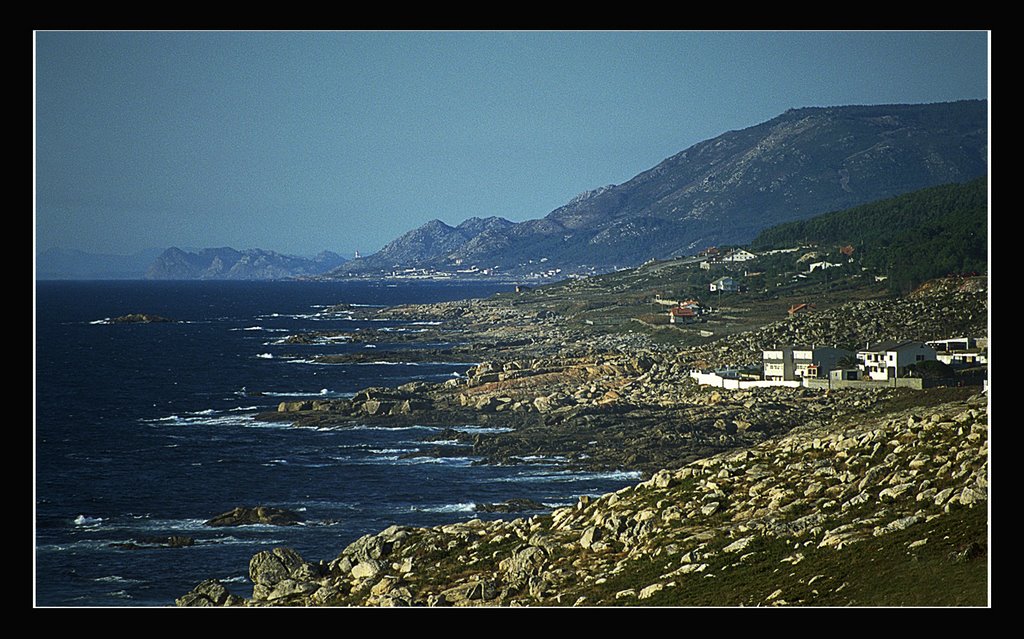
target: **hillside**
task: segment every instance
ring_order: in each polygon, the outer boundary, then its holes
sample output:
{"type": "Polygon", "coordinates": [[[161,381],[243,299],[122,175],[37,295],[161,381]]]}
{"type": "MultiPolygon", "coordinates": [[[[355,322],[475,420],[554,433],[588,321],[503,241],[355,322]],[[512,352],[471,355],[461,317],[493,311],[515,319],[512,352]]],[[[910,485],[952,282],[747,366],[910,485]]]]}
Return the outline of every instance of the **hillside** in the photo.
{"type": "Polygon", "coordinates": [[[987,174],[987,104],[984,100],[934,104],[795,108],[769,121],[696,144],[620,185],[610,185],[582,194],[543,218],[514,223],[494,218],[495,224],[450,227],[436,220],[393,241],[381,252],[349,262],[334,275],[381,273],[412,266],[452,269],[458,266],[498,267],[500,271],[527,273],[545,267],[604,270],[637,265],[649,259],[691,254],[709,245],[748,243],[762,230],[780,223],[803,219],[935,185],[968,181],[987,174]]]}
{"type": "Polygon", "coordinates": [[[322,252],[313,259],[287,255],[260,249],[250,249],[239,251],[228,247],[204,249],[197,252],[188,252],[172,246],[160,254],[145,273],[146,279],[161,280],[270,280],[319,275],[337,267],[345,261],[340,255],[327,251],[322,252]]]}
{"type": "Polygon", "coordinates": [[[780,225],[764,231],[750,244],[754,250],[813,244],[832,249],[842,245],[852,246],[862,266],[887,275],[894,289],[905,292],[927,280],[953,273],[986,272],[988,267],[988,232],[987,179],[981,178],[964,184],[943,185],[800,221],[780,225]]]}

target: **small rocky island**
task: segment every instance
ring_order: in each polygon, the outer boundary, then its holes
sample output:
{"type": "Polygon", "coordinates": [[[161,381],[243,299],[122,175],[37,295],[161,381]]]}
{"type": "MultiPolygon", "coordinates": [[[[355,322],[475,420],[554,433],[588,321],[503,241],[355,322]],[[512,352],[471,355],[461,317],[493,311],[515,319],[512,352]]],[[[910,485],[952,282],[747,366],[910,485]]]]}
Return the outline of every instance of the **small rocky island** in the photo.
{"type": "Polygon", "coordinates": [[[140,313],[131,313],[108,320],[106,323],[115,324],[150,323],[174,323],[174,320],[154,314],[140,313]]]}
{"type": "Polygon", "coordinates": [[[304,520],[298,513],[286,509],[262,506],[254,507],[237,507],[229,511],[216,516],[206,521],[205,525],[213,527],[221,527],[259,524],[286,526],[300,524],[304,520]]]}

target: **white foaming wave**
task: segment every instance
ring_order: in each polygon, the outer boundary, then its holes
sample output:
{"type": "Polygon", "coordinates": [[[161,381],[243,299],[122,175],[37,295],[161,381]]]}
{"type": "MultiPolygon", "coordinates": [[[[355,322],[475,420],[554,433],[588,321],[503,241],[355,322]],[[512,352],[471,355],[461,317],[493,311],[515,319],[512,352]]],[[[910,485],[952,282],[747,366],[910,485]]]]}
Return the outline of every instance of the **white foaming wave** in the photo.
{"type": "Polygon", "coordinates": [[[140,420],[146,423],[164,423],[176,426],[250,426],[255,420],[254,416],[241,414],[231,415],[218,414],[216,410],[210,410],[187,413],[183,416],[176,415],[146,420],[140,420]]]}
{"type": "MultiPolygon", "coordinates": [[[[249,539],[241,539],[231,536],[227,536],[214,539],[204,543],[204,545],[209,544],[236,545],[252,545],[253,540],[249,539]]],[[[239,526],[239,528],[251,529],[264,528],[277,530],[279,527],[269,524],[250,524],[252,525],[239,526]]],[[[265,540],[261,539],[259,543],[272,544],[282,544],[289,543],[281,539],[269,539],[265,540]]]]}
{"type": "Polygon", "coordinates": [[[444,322],[438,321],[415,321],[410,323],[412,325],[422,325],[435,326],[440,325],[444,322]]]}
{"type": "Polygon", "coordinates": [[[262,331],[265,329],[261,326],[253,326],[241,328],[234,328],[228,330],[232,331],[262,331]]]}
{"type": "Polygon", "coordinates": [[[360,431],[364,430],[375,431],[395,431],[418,430],[437,431],[441,428],[432,426],[417,425],[398,427],[372,426],[359,424],[361,425],[358,425],[343,427],[350,430],[356,430],[360,431]]]}
{"type": "Polygon", "coordinates": [[[431,464],[450,466],[462,467],[471,465],[481,458],[475,457],[433,457],[422,456],[402,459],[397,460],[399,463],[412,465],[431,464]]]}
{"type": "Polygon", "coordinates": [[[104,518],[98,517],[90,517],[80,513],[73,521],[76,526],[95,527],[101,525],[105,521],[104,518]]]}
{"type": "Polygon", "coordinates": [[[91,321],[88,323],[91,325],[101,325],[110,323],[110,318],[108,317],[103,319],[91,321]]]}
{"type": "Polygon", "coordinates": [[[253,405],[254,406],[236,407],[229,409],[229,411],[237,412],[244,411],[248,411],[257,410],[261,407],[253,405]]]}
{"type": "Polygon", "coordinates": [[[505,483],[510,482],[551,482],[564,483],[599,480],[612,481],[632,481],[640,479],[643,475],[638,471],[596,471],[592,472],[556,471],[525,471],[515,476],[498,478],[490,481],[505,483]]]}
{"type": "Polygon", "coordinates": [[[489,434],[511,432],[516,429],[505,427],[485,427],[464,425],[466,426],[459,426],[453,427],[453,430],[469,434],[489,434]]]}
{"type": "Polygon", "coordinates": [[[93,581],[107,583],[120,583],[124,584],[141,583],[143,582],[140,580],[127,578],[117,575],[111,575],[109,576],[94,578],[93,581]]]}
{"type": "Polygon", "coordinates": [[[368,449],[369,452],[376,454],[400,454],[413,452],[417,452],[421,449],[417,448],[386,448],[384,449],[368,449]]]}
{"type": "Polygon", "coordinates": [[[238,575],[234,576],[221,579],[219,580],[223,583],[250,583],[248,576],[244,575],[238,575]]]}
{"type": "Polygon", "coordinates": [[[432,440],[424,443],[432,445],[445,446],[473,446],[469,443],[464,443],[457,440],[432,440]]]}
{"type": "Polygon", "coordinates": [[[447,513],[472,512],[476,512],[476,504],[471,502],[447,504],[442,505],[422,507],[416,506],[411,507],[411,510],[421,512],[447,513]]]}
{"type": "Polygon", "coordinates": [[[218,412],[214,409],[204,409],[204,410],[188,412],[185,414],[192,415],[212,415],[218,412]]]}
{"type": "Polygon", "coordinates": [[[255,356],[256,358],[267,359],[273,359],[274,355],[270,353],[260,353],[255,356]]]}
{"type": "Polygon", "coordinates": [[[296,391],[274,392],[264,392],[262,395],[276,397],[309,397],[316,396],[340,398],[351,398],[356,394],[352,392],[337,392],[326,389],[321,389],[318,391],[296,391]]]}

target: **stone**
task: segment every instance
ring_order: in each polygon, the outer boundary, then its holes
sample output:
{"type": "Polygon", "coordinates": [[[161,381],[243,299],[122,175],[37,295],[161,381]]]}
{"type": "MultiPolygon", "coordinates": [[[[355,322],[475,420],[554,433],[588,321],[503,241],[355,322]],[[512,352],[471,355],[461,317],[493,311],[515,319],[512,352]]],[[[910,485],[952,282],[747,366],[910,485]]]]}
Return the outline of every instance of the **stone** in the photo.
{"type": "Polygon", "coordinates": [[[252,583],[267,586],[273,586],[282,581],[293,577],[295,572],[306,563],[295,550],[287,548],[276,548],[271,551],[261,551],[252,557],[249,564],[249,575],[252,583]]]}
{"type": "Polygon", "coordinates": [[[382,567],[378,561],[371,559],[367,559],[355,565],[351,570],[351,577],[358,579],[368,579],[378,576],[382,571],[382,567]]]}
{"type": "Polygon", "coordinates": [[[660,583],[656,583],[648,586],[642,589],[638,595],[638,599],[647,599],[664,589],[665,585],[660,583]]]}
{"type": "Polygon", "coordinates": [[[278,412],[295,412],[312,410],[314,404],[310,401],[306,400],[307,401],[281,402],[278,406],[278,412]]]}
{"type": "Polygon", "coordinates": [[[175,600],[176,605],[180,607],[217,607],[232,604],[232,596],[219,581],[211,579],[203,581],[185,595],[175,600]]]}

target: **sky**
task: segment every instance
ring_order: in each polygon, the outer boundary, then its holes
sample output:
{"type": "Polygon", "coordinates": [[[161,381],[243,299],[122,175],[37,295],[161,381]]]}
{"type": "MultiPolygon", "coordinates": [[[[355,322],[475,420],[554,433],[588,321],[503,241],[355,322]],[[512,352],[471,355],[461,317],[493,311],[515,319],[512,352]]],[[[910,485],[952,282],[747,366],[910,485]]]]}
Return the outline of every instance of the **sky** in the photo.
{"type": "Polygon", "coordinates": [[[985,32],[650,32],[435,32],[117,32],[39,31],[34,35],[34,204],[36,252],[57,248],[123,255],[153,248],[254,247],[307,257],[327,249],[346,255],[372,253],[394,238],[434,218],[455,225],[470,217],[500,216],[515,221],[542,217],[584,191],[625,181],[698,142],[769,120],[792,107],[862,104],[922,103],[985,98],[989,95],[989,35],[985,32]]]}

